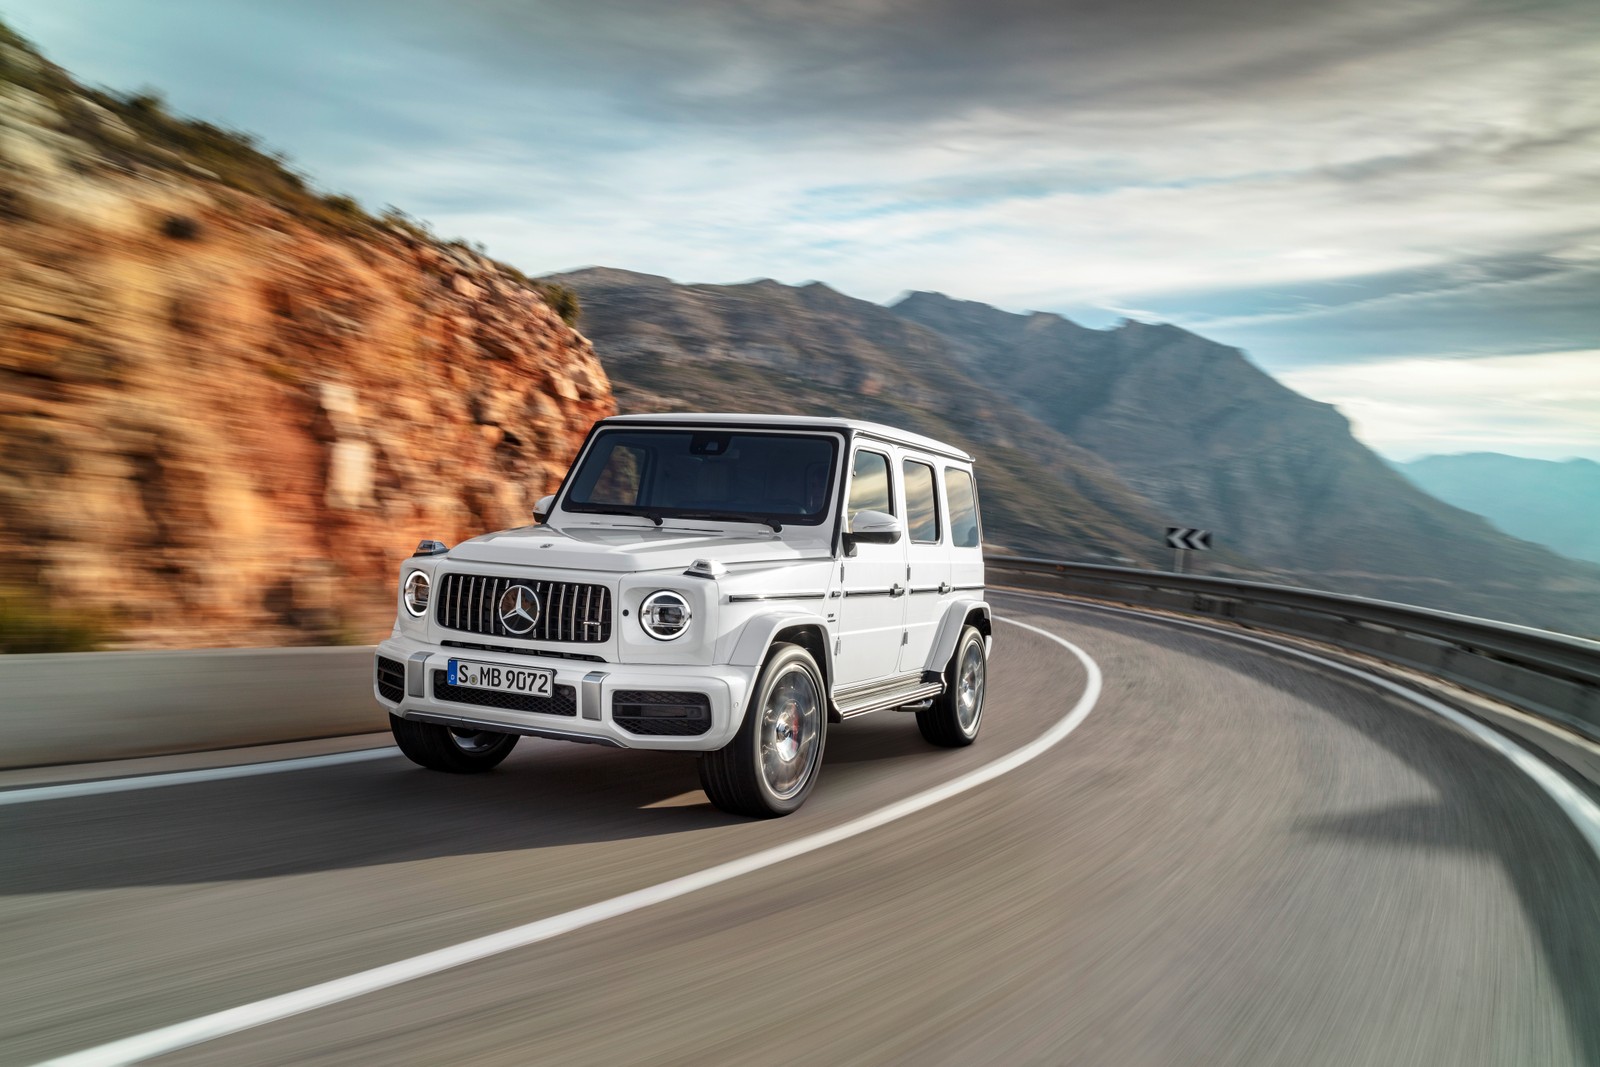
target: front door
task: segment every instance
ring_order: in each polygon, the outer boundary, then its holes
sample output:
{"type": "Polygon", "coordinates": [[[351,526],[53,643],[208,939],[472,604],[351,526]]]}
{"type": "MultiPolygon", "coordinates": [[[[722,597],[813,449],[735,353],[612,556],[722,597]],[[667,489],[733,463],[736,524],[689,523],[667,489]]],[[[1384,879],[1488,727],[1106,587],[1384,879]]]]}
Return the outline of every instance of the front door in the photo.
{"type": "MultiPolygon", "coordinates": [[[[840,560],[837,588],[844,594],[839,602],[839,637],[835,660],[835,688],[843,688],[896,674],[904,632],[906,593],[906,545],[904,537],[896,544],[859,544],[854,556],[840,560]]],[[[863,446],[854,452],[846,520],[852,524],[857,513],[866,510],[898,514],[892,462],[887,452],[863,446]]]]}

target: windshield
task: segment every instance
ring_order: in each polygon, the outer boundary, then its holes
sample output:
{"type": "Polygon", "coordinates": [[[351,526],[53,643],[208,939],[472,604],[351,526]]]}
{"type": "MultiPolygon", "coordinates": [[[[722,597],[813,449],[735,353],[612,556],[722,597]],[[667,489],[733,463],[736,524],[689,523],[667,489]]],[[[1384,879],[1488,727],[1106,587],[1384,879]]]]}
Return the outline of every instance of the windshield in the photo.
{"type": "Polygon", "coordinates": [[[561,507],[570,512],[641,515],[656,521],[666,518],[728,519],[787,525],[820,525],[830,515],[829,498],[838,447],[837,438],[827,435],[705,429],[617,429],[600,431],[570,479],[561,507]]]}

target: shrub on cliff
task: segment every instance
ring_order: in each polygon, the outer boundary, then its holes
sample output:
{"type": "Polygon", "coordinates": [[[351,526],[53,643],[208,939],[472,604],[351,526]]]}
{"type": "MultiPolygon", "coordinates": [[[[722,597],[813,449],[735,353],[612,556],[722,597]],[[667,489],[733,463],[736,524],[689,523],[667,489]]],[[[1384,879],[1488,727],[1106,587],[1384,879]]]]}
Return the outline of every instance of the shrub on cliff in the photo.
{"type": "Polygon", "coordinates": [[[566,285],[550,282],[537,281],[529,283],[531,288],[538,293],[548,306],[557,313],[568,326],[576,327],[581,315],[581,308],[577,293],[566,285]]]}
{"type": "Polygon", "coordinates": [[[66,613],[50,608],[43,594],[14,590],[0,590],[0,654],[49,653],[92,651],[104,646],[108,632],[98,618],[66,613]]]}

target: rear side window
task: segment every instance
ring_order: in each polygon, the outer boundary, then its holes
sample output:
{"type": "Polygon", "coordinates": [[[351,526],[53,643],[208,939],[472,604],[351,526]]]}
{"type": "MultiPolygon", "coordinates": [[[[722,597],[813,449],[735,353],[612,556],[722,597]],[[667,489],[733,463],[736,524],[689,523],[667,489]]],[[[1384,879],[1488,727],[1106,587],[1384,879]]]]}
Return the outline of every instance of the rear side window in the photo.
{"type": "Polygon", "coordinates": [[[978,507],[973,480],[970,472],[955,468],[945,468],[945,479],[953,546],[958,547],[978,547],[980,543],[980,528],[978,507]]]}
{"type": "Polygon", "coordinates": [[[890,468],[888,458],[881,454],[864,450],[857,452],[854,459],[848,509],[848,516],[852,523],[859,511],[870,510],[891,514],[895,513],[890,484],[890,468]]]}
{"type": "Polygon", "coordinates": [[[924,463],[908,460],[903,464],[903,472],[907,505],[907,524],[911,542],[936,543],[940,538],[940,530],[935,475],[932,467],[924,463]]]}

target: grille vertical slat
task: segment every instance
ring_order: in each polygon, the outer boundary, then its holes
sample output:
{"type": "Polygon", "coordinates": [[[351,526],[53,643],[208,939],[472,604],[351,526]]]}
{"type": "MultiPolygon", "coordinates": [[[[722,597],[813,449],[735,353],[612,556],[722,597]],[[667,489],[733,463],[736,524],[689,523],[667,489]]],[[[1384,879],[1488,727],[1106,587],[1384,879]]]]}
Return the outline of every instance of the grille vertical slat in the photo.
{"type": "Polygon", "coordinates": [[[523,641],[599,643],[610,639],[612,623],[610,590],[599,584],[537,580],[520,580],[504,576],[446,574],[434,617],[443,628],[523,641]],[[525,586],[541,603],[536,625],[526,634],[513,634],[499,619],[499,601],[515,585],[525,586]]]}

